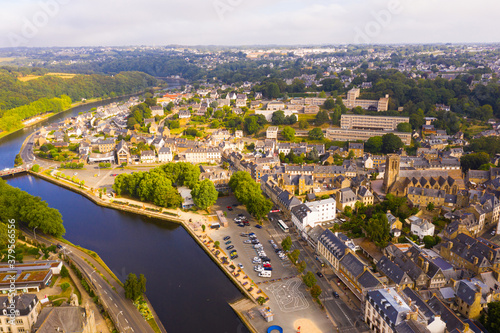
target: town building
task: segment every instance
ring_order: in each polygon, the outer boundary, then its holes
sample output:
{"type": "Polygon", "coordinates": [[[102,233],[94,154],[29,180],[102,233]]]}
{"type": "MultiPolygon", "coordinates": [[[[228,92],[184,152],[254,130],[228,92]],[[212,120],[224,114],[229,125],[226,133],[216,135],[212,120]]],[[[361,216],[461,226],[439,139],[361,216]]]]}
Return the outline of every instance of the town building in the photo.
{"type": "Polygon", "coordinates": [[[163,147],[159,149],[158,154],[158,161],[162,163],[164,163],[171,162],[173,159],[173,155],[171,149],[168,147],[163,147]]]}
{"type": "Polygon", "coordinates": [[[343,129],[355,129],[368,130],[391,131],[395,131],[399,123],[409,123],[409,117],[376,116],[362,115],[354,115],[342,114],[341,119],[340,127],[343,129]]]}
{"type": "Polygon", "coordinates": [[[97,331],[94,312],[90,308],[88,304],[84,307],[75,306],[45,307],[40,313],[37,321],[33,327],[35,332],[40,333],[65,332],[84,333],[96,333],[97,331]]]}
{"type": "Polygon", "coordinates": [[[273,139],[277,140],[278,132],[278,127],[272,126],[271,126],[267,128],[266,133],[266,138],[269,139],[273,139]]]}
{"type": "Polygon", "coordinates": [[[125,163],[126,164],[130,162],[130,151],[127,144],[124,140],[121,140],[118,144],[116,150],[116,159],[118,164],[120,165],[125,163]]]}
{"type": "Polygon", "coordinates": [[[336,217],[336,201],[332,198],[324,199],[324,200],[309,202],[295,206],[291,210],[292,221],[295,226],[304,239],[307,239],[307,234],[309,230],[325,222],[334,220],[336,217]]]}
{"type": "Polygon", "coordinates": [[[364,100],[358,99],[360,95],[360,89],[354,88],[347,92],[347,98],[343,101],[345,106],[350,109],[357,107],[360,107],[367,110],[374,111],[387,111],[388,109],[389,95],[384,95],[386,96],[377,100],[364,100]]]}
{"type": "Polygon", "coordinates": [[[411,225],[411,233],[417,236],[422,240],[425,236],[434,236],[435,226],[431,223],[425,219],[420,218],[416,216],[413,216],[409,217],[407,222],[411,225]]]}
{"type": "Polygon", "coordinates": [[[34,325],[38,318],[41,308],[40,302],[35,294],[22,294],[13,296],[11,303],[8,296],[0,296],[0,332],[13,332],[11,333],[32,332],[33,325],[34,325]],[[15,317],[13,318],[9,316],[12,312],[13,309],[15,317]],[[10,323],[12,319],[13,323],[10,323]]]}
{"type": "Polygon", "coordinates": [[[356,140],[366,141],[372,137],[381,136],[386,134],[391,133],[397,136],[402,140],[405,145],[411,145],[411,133],[388,131],[366,130],[351,129],[333,128],[327,128],[325,137],[329,140],[336,141],[358,141],[356,140]]]}
{"type": "Polygon", "coordinates": [[[154,151],[150,150],[144,150],[146,151],[141,151],[140,159],[141,163],[155,163],[156,161],[156,156],[154,151]]]}

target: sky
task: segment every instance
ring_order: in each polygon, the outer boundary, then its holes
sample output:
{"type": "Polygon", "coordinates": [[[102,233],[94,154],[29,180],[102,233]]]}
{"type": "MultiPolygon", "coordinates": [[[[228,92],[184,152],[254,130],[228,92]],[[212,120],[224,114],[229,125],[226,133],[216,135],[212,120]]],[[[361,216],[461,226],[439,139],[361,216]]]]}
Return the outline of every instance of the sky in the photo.
{"type": "Polygon", "coordinates": [[[373,43],[377,44],[398,43],[479,43],[500,42],[498,14],[500,10],[500,1],[495,0],[266,0],[32,0],[0,0],[0,47],[52,47],[150,45],[270,45],[308,45],[373,43]]]}

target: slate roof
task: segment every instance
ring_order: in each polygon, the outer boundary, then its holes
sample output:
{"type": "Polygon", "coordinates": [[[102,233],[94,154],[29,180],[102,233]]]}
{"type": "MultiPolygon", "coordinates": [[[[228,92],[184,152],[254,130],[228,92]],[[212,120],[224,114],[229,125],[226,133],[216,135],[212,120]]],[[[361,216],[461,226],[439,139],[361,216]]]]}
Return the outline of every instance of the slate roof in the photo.
{"type": "Polygon", "coordinates": [[[397,285],[410,283],[412,282],[408,275],[406,275],[404,271],[397,265],[384,255],[377,263],[377,269],[386,276],[397,285]],[[404,281],[405,277],[409,281],[404,281]]]}
{"type": "Polygon", "coordinates": [[[490,244],[487,245],[485,240],[479,239],[475,239],[465,234],[461,233],[457,237],[450,241],[453,244],[451,250],[452,252],[471,263],[474,262],[474,257],[478,257],[478,267],[490,267],[494,264],[500,263],[500,248],[494,244],[490,245],[490,244]]]}
{"type": "Polygon", "coordinates": [[[366,289],[372,289],[377,287],[382,286],[382,284],[374,275],[371,271],[367,270],[362,273],[362,275],[357,278],[357,281],[359,285],[366,289]]]}
{"type": "Polygon", "coordinates": [[[344,255],[347,248],[347,247],[331,230],[327,229],[322,234],[319,238],[319,242],[324,245],[333,256],[338,260],[342,259],[344,255]]]}
{"type": "Polygon", "coordinates": [[[451,332],[456,329],[462,331],[464,327],[464,323],[454,314],[455,313],[434,295],[427,303],[429,306],[436,314],[441,315],[441,319],[445,322],[448,332],[451,332]]]}
{"type": "Polygon", "coordinates": [[[348,253],[342,258],[341,263],[346,270],[354,277],[358,277],[363,273],[365,265],[354,255],[352,253],[348,253]]]}
{"type": "Polygon", "coordinates": [[[381,290],[370,291],[367,295],[370,303],[374,304],[378,306],[378,311],[385,316],[381,317],[388,323],[390,327],[396,326],[405,321],[407,312],[410,312],[410,308],[403,300],[394,289],[379,289],[381,290]]]}

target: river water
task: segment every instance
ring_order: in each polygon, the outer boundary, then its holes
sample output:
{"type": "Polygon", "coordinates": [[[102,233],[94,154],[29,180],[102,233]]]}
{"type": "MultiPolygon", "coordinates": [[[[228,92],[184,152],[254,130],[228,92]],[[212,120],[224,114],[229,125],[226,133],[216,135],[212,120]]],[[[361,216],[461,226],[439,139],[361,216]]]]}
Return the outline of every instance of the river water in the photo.
{"type": "MultiPolygon", "coordinates": [[[[183,228],[175,224],[122,212],[98,206],[78,194],[31,176],[25,175],[6,179],[8,183],[33,195],[39,196],[52,207],[58,209],[62,214],[66,231],[65,238],[71,242],[97,252],[123,282],[129,273],[144,274],[147,280],[147,295],[164,326],[169,333],[184,332],[188,333],[201,332],[249,332],[227,303],[242,297],[240,292],[183,228]]],[[[39,127],[89,110],[94,107],[111,103],[107,101],[84,105],[60,114],[33,127],[15,133],[0,140],[0,169],[13,166],[14,157],[18,153],[25,138],[39,127]]]]}

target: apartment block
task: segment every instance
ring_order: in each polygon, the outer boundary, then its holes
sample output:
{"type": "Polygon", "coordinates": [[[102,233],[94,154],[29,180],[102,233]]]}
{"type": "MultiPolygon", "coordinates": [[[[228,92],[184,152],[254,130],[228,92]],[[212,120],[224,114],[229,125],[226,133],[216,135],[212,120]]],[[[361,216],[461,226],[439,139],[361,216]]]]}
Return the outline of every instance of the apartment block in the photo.
{"type": "Polygon", "coordinates": [[[343,129],[367,129],[372,130],[393,131],[397,129],[398,124],[403,123],[409,123],[409,117],[402,117],[380,116],[356,115],[349,115],[345,114],[341,116],[341,122],[340,127],[343,129]]]}
{"type": "Polygon", "coordinates": [[[326,131],[326,139],[334,141],[354,141],[358,140],[367,141],[369,138],[377,136],[382,136],[386,134],[391,133],[397,136],[402,140],[405,145],[411,145],[411,133],[397,132],[387,131],[365,130],[352,129],[332,128],[328,128],[326,131]]]}

